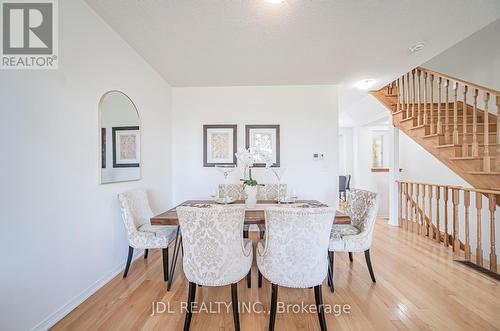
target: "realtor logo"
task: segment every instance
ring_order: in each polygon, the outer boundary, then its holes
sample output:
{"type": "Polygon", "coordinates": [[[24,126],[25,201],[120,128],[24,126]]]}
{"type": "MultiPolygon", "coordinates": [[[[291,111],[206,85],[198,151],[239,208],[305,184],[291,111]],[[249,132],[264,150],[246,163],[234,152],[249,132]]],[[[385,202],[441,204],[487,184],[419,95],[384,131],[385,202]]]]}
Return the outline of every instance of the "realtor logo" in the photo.
{"type": "Polygon", "coordinates": [[[58,64],[58,43],[57,4],[56,0],[48,0],[42,1],[38,0],[27,2],[9,0],[3,0],[1,4],[2,30],[1,62],[0,69],[56,69],[58,64]]]}

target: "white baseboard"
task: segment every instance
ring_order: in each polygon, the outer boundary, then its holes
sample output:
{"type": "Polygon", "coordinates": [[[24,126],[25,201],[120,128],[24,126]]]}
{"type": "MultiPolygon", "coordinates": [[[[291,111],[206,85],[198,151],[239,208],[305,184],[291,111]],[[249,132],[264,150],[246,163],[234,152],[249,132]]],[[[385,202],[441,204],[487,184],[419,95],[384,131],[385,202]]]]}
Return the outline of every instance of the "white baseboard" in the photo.
{"type": "MultiPolygon", "coordinates": [[[[92,295],[109,282],[116,276],[124,270],[126,263],[122,263],[100,279],[90,286],[83,291],[61,307],[38,324],[31,329],[35,331],[43,331],[47,330],[53,326],[92,295]]],[[[143,255],[143,250],[136,250],[132,262],[143,255]]]]}

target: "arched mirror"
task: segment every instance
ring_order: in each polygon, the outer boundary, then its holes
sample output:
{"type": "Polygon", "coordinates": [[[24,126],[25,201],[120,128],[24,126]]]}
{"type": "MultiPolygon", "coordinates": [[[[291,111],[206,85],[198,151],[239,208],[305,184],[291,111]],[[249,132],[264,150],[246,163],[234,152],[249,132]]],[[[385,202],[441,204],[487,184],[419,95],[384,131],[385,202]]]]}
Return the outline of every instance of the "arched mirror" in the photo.
{"type": "Polygon", "coordinates": [[[100,144],[101,184],[108,183],[139,180],[141,175],[140,169],[141,163],[140,124],[140,119],[137,109],[131,99],[126,95],[119,91],[109,91],[102,96],[99,105],[100,129],[100,144]]]}

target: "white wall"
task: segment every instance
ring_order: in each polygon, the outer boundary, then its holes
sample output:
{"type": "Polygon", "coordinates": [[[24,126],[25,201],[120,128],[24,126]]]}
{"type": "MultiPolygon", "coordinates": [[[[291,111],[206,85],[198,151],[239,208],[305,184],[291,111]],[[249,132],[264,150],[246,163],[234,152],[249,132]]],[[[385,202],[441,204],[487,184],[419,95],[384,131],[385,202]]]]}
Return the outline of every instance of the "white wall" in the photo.
{"type": "Polygon", "coordinates": [[[0,71],[0,148],[1,152],[0,173],[0,235],[4,256],[0,270],[0,330],[27,330],[39,324],[40,329],[46,328],[123,267],[128,246],[116,196],[120,192],[138,187],[150,189],[153,210],[161,211],[171,206],[171,100],[170,87],[114,32],[81,0],[60,1],[60,69],[55,71],[0,71]],[[98,179],[100,157],[97,107],[101,95],[112,88],[126,92],[137,105],[142,123],[142,181],[100,185],[98,179]]]}
{"type": "Polygon", "coordinates": [[[356,188],[369,190],[377,193],[377,197],[379,204],[378,216],[387,217],[389,214],[389,172],[372,172],[372,136],[375,131],[378,134],[383,134],[383,151],[384,167],[389,169],[390,163],[390,159],[392,151],[392,143],[390,139],[390,133],[387,126],[368,125],[357,127],[355,131],[356,138],[353,144],[357,144],[357,152],[354,156],[356,166],[351,187],[356,188]]]}
{"type": "Polygon", "coordinates": [[[493,89],[500,90],[500,45],[499,41],[500,31],[500,20],[497,20],[453,46],[422,65],[424,67],[430,69],[461,79],[493,89]]]}
{"type": "MultiPolygon", "coordinates": [[[[223,176],[213,168],[203,168],[202,124],[238,124],[238,147],[244,147],[245,124],[280,124],[281,140],[281,166],[287,168],[282,181],[296,190],[300,198],[318,199],[336,206],[338,187],[337,153],[338,125],[338,103],[336,86],[269,86],[263,87],[173,88],[173,159],[174,163],[173,176],[173,192],[175,202],[196,198],[207,198],[219,182],[223,182],[223,176]],[[313,161],[313,153],[325,153],[324,161],[313,161]]],[[[277,181],[266,169],[259,169],[253,173],[257,180],[263,183],[272,183],[277,181]]],[[[232,173],[231,182],[238,182],[240,177],[238,173],[232,173]]]]}

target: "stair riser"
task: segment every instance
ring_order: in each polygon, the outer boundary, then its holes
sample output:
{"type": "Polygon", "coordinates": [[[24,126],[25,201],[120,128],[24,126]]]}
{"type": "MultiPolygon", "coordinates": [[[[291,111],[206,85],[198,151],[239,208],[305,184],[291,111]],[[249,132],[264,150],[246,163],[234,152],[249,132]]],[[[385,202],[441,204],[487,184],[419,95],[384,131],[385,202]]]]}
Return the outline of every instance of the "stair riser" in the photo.
{"type": "MultiPolygon", "coordinates": [[[[460,149],[460,153],[456,155],[459,156],[472,156],[472,147],[473,146],[469,145],[467,147],[467,154],[464,155],[462,149],[460,149]]],[[[489,148],[489,155],[493,157],[495,157],[497,153],[495,147],[491,146],[489,148]]],[[[484,146],[479,146],[478,149],[478,156],[480,156],[480,157],[484,155],[484,146]]]]}
{"type": "MultiPolygon", "coordinates": [[[[450,160],[458,166],[464,169],[472,170],[473,171],[482,171],[483,169],[483,160],[481,159],[471,159],[467,160],[450,160]]],[[[490,161],[490,169],[494,170],[495,168],[495,160],[493,157],[490,161]]]]}
{"type": "MultiPolygon", "coordinates": [[[[444,134],[443,136],[441,136],[430,138],[425,138],[428,139],[433,139],[432,141],[436,143],[438,145],[443,145],[451,143],[451,134],[450,137],[450,141],[446,141],[444,134]]],[[[480,133],[476,134],[477,140],[477,141],[479,145],[484,144],[485,140],[484,138],[484,134],[478,134],[480,133]]],[[[496,142],[496,134],[488,134],[489,138],[488,143],[490,145],[494,145],[494,142],[496,142]]],[[[469,133],[465,135],[467,143],[472,144],[473,140],[473,135],[469,133]]],[[[463,134],[459,133],[459,141],[463,143],[463,134]]]]}

